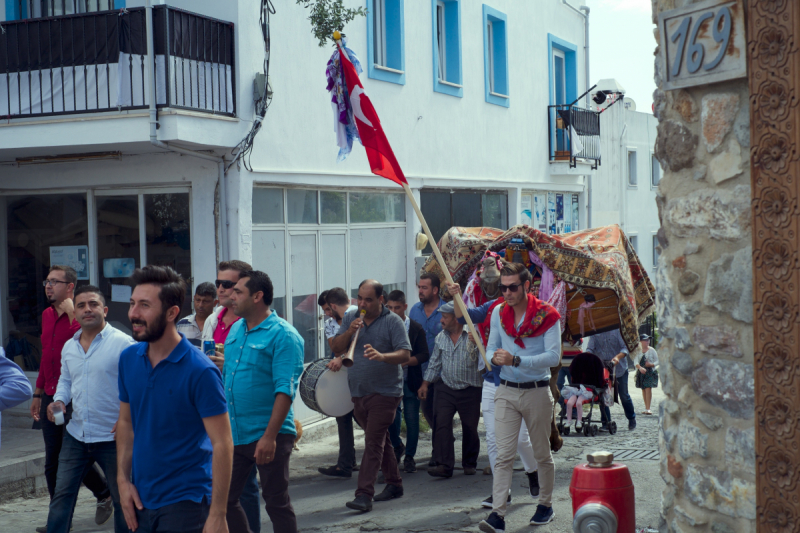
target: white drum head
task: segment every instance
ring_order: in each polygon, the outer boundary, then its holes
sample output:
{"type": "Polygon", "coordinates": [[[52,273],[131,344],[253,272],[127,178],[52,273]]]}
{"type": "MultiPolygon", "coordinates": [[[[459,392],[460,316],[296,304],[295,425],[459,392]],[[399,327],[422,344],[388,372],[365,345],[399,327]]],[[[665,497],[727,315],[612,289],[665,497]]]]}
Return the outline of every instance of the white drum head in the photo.
{"type": "Polygon", "coordinates": [[[354,408],[348,382],[348,372],[346,367],[342,367],[337,373],[329,370],[323,373],[318,380],[315,390],[315,398],[321,410],[326,416],[337,417],[345,415],[351,412],[354,408]]]}

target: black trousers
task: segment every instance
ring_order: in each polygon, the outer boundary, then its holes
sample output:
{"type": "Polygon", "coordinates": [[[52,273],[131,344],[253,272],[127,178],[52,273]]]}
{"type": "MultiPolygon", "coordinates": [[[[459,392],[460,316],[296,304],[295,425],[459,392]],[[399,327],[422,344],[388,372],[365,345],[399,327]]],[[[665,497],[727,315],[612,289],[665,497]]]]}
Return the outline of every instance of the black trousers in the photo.
{"type": "Polygon", "coordinates": [[[340,469],[346,472],[351,473],[356,463],[356,455],[354,443],[354,428],[353,424],[354,418],[354,411],[342,416],[336,418],[337,424],[339,443],[339,455],[337,465],[340,469]]]}
{"type": "MultiPolygon", "coordinates": [[[[288,494],[289,476],[289,462],[295,437],[289,434],[277,434],[275,456],[271,462],[261,465],[255,465],[258,469],[265,506],[275,532],[297,533],[297,520],[288,494]]],[[[230,533],[250,533],[247,517],[239,501],[247,480],[256,461],[254,455],[257,441],[250,444],[234,446],[234,455],[227,511],[227,521],[230,533]]]]}
{"type": "MultiPolygon", "coordinates": [[[[53,401],[53,397],[43,393],[40,412],[40,418],[45,446],[45,476],[51,501],[55,494],[57,479],[59,457],[62,447],[66,427],[71,417],[72,411],[72,404],[66,405],[65,420],[64,425],[57,425],[47,419],[47,408],[53,401]]],[[[83,479],[83,483],[99,501],[108,498],[111,494],[104,478],[97,466],[93,462],[83,479]]]]}
{"type": "Polygon", "coordinates": [[[459,390],[450,388],[443,382],[438,382],[436,388],[436,393],[434,401],[434,417],[435,423],[434,438],[434,460],[440,465],[444,465],[451,473],[455,465],[455,442],[453,430],[453,418],[458,412],[462,425],[462,467],[476,468],[480,449],[480,438],[478,432],[478,427],[481,411],[482,387],[469,387],[459,390]]]}
{"type": "Polygon", "coordinates": [[[428,385],[427,399],[421,401],[421,407],[423,415],[432,431],[431,440],[432,447],[435,448],[435,412],[434,410],[435,394],[436,385],[441,382],[435,382],[428,385]]]}

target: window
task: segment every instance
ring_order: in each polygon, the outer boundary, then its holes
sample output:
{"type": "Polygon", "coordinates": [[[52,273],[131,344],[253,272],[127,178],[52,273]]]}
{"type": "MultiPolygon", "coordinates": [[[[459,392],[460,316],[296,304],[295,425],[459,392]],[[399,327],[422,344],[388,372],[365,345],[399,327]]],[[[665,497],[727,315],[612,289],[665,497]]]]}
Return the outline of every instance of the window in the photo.
{"type": "Polygon", "coordinates": [[[317,224],[317,191],[309,190],[287,189],[287,203],[288,223],[311,224],[317,224]]]}
{"type": "MultiPolygon", "coordinates": [[[[452,191],[429,189],[423,189],[420,194],[421,210],[427,221],[434,239],[438,240],[453,226],[470,227],[491,227],[501,229],[508,229],[508,198],[506,192],[490,192],[458,190],[452,191]]],[[[430,244],[422,253],[432,253],[430,244]]]]}
{"type": "Polygon", "coordinates": [[[284,189],[254,187],[253,194],[252,218],[254,224],[270,224],[275,223],[280,224],[284,223],[284,213],[283,190],[284,189]]]}
{"type": "Polygon", "coordinates": [[[377,223],[405,222],[405,196],[401,194],[371,193],[350,193],[350,223],[377,223]]]}
{"type": "Polygon", "coordinates": [[[661,170],[660,163],[653,153],[651,155],[651,186],[655,188],[659,186],[661,170]]]}
{"type": "Polygon", "coordinates": [[[91,12],[106,11],[124,8],[126,4],[125,0],[6,0],[6,21],[68,15],[91,12]]]}
{"type": "Polygon", "coordinates": [[[629,235],[630,244],[634,250],[638,255],[638,236],[636,235],[629,235]]]}
{"type": "Polygon", "coordinates": [[[369,78],[400,84],[405,84],[404,62],[404,0],[370,0],[372,7],[367,19],[368,55],[368,74],[369,78]]]}
{"type": "Polygon", "coordinates": [[[459,97],[463,97],[461,57],[460,0],[432,0],[433,16],[433,45],[434,91],[459,97]]]}
{"type": "Polygon", "coordinates": [[[637,181],[637,152],[634,150],[629,150],[627,154],[627,164],[628,186],[631,187],[636,187],[638,182],[637,181]]]}
{"type": "Polygon", "coordinates": [[[507,107],[509,103],[507,45],[506,22],[506,15],[484,4],[483,9],[483,18],[485,31],[484,36],[484,52],[485,60],[486,102],[507,107]]]}
{"type": "MultiPolygon", "coordinates": [[[[549,102],[551,106],[560,105],[566,106],[576,100],[578,95],[577,88],[577,46],[567,41],[548,33],[549,102]]],[[[557,128],[557,114],[555,108],[550,108],[550,159],[554,158],[556,150],[570,150],[563,135],[564,131],[557,128]],[[556,138],[558,131],[562,132],[560,138],[556,138]]]]}
{"type": "Polygon", "coordinates": [[[659,242],[658,238],[655,233],[652,237],[652,247],[653,265],[656,266],[660,257],[659,242]]]}

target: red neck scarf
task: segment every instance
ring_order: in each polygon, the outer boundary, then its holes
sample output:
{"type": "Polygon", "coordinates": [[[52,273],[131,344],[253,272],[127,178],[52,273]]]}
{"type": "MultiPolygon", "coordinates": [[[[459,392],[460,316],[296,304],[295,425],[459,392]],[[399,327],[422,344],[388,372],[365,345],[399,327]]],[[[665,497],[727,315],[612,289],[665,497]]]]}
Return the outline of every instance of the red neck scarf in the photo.
{"type": "Polygon", "coordinates": [[[525,347],[522,338],[527,337],[534,337],[542,335],[560,319],[560,315],[554,307],[530,294],[527,294],[527,305],[523,323],[518,330],[515,323],[515,313],[513,308],[503,303],[499,311],[502,327],[505,333],[514,339],[515,344],[521,347],[525,347]]]}

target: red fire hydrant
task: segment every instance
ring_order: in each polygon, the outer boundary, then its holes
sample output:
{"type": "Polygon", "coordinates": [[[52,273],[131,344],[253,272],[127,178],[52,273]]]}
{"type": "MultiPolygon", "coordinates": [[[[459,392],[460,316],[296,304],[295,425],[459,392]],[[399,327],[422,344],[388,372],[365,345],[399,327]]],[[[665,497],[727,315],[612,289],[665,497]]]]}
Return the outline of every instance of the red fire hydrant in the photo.
{"type": "Polygon", "coordinates": [[[597,452],[586,456],[589,462],[574,467],[570,488],[573,507],[573,532],[578,533],[635,533],[635,507],[634,488],[629,470],[625,465],[613,463],[613,454],[609,452],[597,452]]]}

